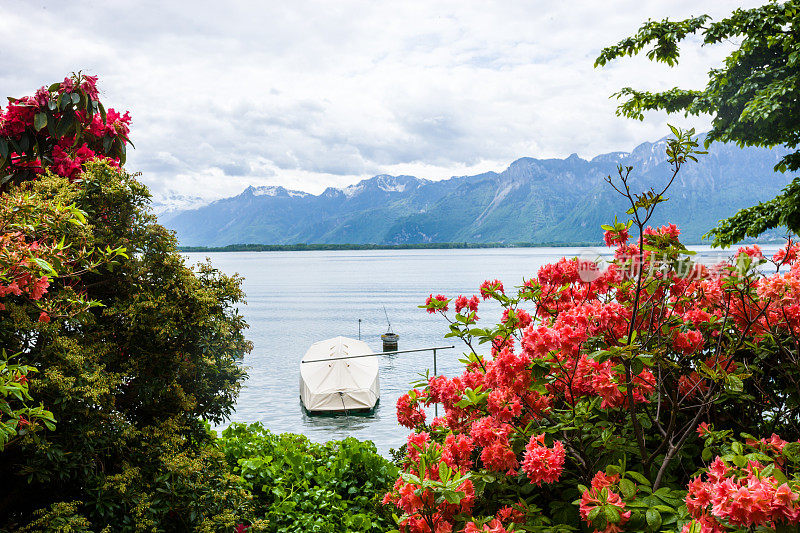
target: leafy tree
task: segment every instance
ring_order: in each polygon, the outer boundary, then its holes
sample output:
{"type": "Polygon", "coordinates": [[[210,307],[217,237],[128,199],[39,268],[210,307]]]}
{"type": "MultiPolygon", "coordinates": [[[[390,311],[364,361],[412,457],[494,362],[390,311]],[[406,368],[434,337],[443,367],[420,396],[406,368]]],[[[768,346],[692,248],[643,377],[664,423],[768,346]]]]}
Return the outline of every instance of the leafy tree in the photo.
{"type": "MultiPolygon", "coordinates": [[[[800,142],[800,29],[800,1],[791,0],[781,3],[773,0],[763,6],[752,9],[738,9],[726,18],[714,23],[705,15],[678,21],[647,21],[635,35],[603,50],[594,64],[601,66],[614,59],[638,54],[645,49],[648,59],[676,66],[680,54],[679,43],[691,35],[701,34],[704,46],[734,40],[739,40],[739,46],[725,59],[723,67],[710,70],[708,82],[704,90],[674,88],[661,92],[640,91],[627,86],[614,95],[625,100],[617,109],[617,114],[642,120],[645,111],[662,110],[671,113],[683,111],[688,115],[713,114],[713,126],[706,139],[706,146],[713,141],[734,142],[742,146],[771,146],[784,145],[795,150],[800,142]]],[[[784,226],[795,233],[800,233],[800,178],[796,178],[780,195],[769,201],[740,211],[709,232],[716,245],[728,246],[747,237],[756,237],[768,229],[784,226]]],[[[800,167],[800,149],[784,156],[775,166],[776,171],[797,171],[800,167]]]]}
{"type": "MultiPolygon", "coordinates": [[[[49,322],[52,317],[75,317],[99,303],[87,299],[77,292],[48,293],[51,283],[59,278],[72,278],[102,265],[111,266],[116,256],[125,256],[123,248],[99,250],[64,241],[65,230],[86,224],[85,214],[73,204],[64,204],[49,198],[38,197],[24,188],[11,186],[43,174],[45,166],[65,177],[76,180],[83,160],[102,158],[117,166],[124,161],[124,147],[127,140],[127,118],[120,119],[113,109],[109,111],[113,121],[107,121],[107,113],[97,98],[96,78],[78,74],[48,88],[41,87],[34,97],[10,98],[7,110],[0,109],[0,267],[0,311],[6,310],[5,299],[27,302],[31,313],[41,322],[49,322]],[[93,151],[87,143],[99,151],[93,151]]],[[[40,430],[42,424],[53,429],[53,415],[42,406],[33,407],[27,376],[37,371],[35,367],[21,363],[3,350],[0,369],[0,449],[15,444],[19,436],[40,430]]]]}
{"type": "Polygon", "coordinates": [[[0,456],[0,529],[16,530],[135,531],[232,531],[244,521],[253,521],[249,494],[231,473],[205,422],[221,422],[230,414],[245,374],[240,363],[251,344],[242,336],[246,325],[235,308],[243,299],[239,278],[223,275],[207,263],[191,270],[177,251],[175,238],[147,212],[149,192],[122,168],[129,119],[95,105],[94,79],[77,76],[38,92],[36,97],[14,99],[0,115],[0,150],[9,145],[14,152],[0,153],[0,175],[5,183],[0,194],[0,212],[7,242],[0,256],[0,286],[5,287],[0,312],[0,346],[16,358],[0,372],[0,392],[5,383],[25,383],[8,397],[0,395],[1,421],[17,433],[0,456]],[[19,430],[20,416],[30,423],[29,396],[49,409],[37,431],[19,430]]]}

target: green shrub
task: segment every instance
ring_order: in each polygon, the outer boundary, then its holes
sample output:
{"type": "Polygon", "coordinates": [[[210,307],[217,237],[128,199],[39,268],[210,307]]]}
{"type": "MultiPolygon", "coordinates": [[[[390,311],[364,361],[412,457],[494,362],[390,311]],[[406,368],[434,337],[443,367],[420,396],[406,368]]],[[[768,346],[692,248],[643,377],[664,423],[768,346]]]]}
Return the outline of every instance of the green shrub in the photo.
{"type": "Polygon", "coordinates": [[[396,479],[398,470],[392,463],[380,456],[372,442],[362,442],[352,438],[320,444],[313,443],[304,436],[293,434],[272,434],[260,424],[233,424],[222,433],[219,444],[226,457],[233,472],[241,476],[246,487],[252,493],[256,516],[267,518],[271,531],[292,532],[381,532],[391,529],[391,517],[381,505],[380,500],[396,479]]]}

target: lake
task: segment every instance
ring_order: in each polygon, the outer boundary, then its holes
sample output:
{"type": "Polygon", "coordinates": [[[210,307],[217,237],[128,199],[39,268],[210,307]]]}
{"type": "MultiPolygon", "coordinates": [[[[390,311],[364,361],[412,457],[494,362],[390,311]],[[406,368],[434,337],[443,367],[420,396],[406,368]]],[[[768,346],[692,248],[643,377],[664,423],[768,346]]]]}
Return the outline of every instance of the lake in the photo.
{"type": "MultiPolygon", "coordinates": [[[[500,279],[508,291],[536,274],[540,266],[563,257],[608,253],[607,249],[573,248],[505,248],[501,249],[404,250],[186,253],[191,264],[209,257],[216,267],[229,274],[238,273],[243,275],[248,304],[240,309],[251,328],[245,334],[254,343],[253,351],[244,358],[250,376],[241,392],[232,421],[259,422],[272,431],[301,433],[318,442],[350,436],[374,441],[382,455],[403,444],[409,431],[397,424],[395,410],[396,399],[408,391],[412,382],[433,365],[431,352],[379,356],[381,399],[374,416],[309,417],[303,412],[299,399],[299,363],[311,343],[340,335],[357,338],[360,318],[362,338],[377,352],[381,350],[380,335],[387,330],[385,308],[394,331],[400,335],[399,350],[457,344],[456,348],[436,353],[439,374],[454,376],[462,373],[462,364],[458,362],[464,351],[463,346],[443,337],[449,330],[443,318],[418,308],[432,292],[452,297],[477,293],[479,285],[486,279],[500,279]]],[[[498,322],[500,313],[499,306],[482,303],[478,313],[483,321],[498,322]]],[[[692,247],[708,254],[708,247],[692,247]]]]}

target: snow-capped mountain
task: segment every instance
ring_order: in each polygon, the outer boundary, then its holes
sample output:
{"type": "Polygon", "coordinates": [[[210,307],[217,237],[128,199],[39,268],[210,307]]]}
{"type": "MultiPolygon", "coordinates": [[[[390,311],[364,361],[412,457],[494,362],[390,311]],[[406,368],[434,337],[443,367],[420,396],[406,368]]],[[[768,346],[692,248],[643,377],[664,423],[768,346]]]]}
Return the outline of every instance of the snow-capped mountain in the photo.
{"type": "MultiPolygon", "coordinates": [[[[666,143],[663,139],[654,143],[645,142],[629,152],[602,154],[588,161],[574,154],[564,159],[521,158],[511,163],[505,171],[434,181],[408,176],[378,175],[342,189],[328,188],[318,196],[277,186],[246,188],[241,194],[176,214],[163,223],[175,230],[182,245],[333,243],[506,242],[552,243],[597,242],[603,239],[600,227],[616,214],[624,217],[625,201],[603,180],[621,164],[633,166],[632,189],[643,190],[665,184],[671,174],[665,151],[666,143]]],[[[708,155],[684,167],[667,195],[674,200],[665,203],[652,223],[676,222],[682,229],[685,242],[698,242],[701,235],[737,210],[774,197],[790,178],[771,170],[785,149],[738,148],[732,145],[713,144],[708,155]]]]}

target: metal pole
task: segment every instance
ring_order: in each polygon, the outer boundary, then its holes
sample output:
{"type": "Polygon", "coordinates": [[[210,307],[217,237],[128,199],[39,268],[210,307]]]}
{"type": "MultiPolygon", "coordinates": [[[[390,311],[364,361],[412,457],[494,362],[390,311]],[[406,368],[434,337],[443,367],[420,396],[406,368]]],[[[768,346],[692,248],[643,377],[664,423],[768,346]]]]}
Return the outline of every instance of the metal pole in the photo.
{"type": "Polygon", "coordinates": [[[361,319],[358,319],[358,339],[361,340],[361,319]]]}
{"type": "MultiPolygon", "coordinates": [[[[437,374],[437,359],[436,355],[437,349],[433,348],[433,352],[434,372],[434,378],[437,374]]],[[[438,403],[435,403],[435,417],[438,417],[438,403]]]]}
{"type": "Polygon", "coordinates": [[[305,361],[307,360],[301,360],[301,364],[316,362],[324,362],[336,360],[351,359],[365,357],[376,357],[380,355],[389,355],[405,353],[419,352],[432,350],[449,349],[454,348],[454,346],[446,346],[442,347],[405,350],[386,352],[382,352],[350,356],[336,357],[305,361]]]}
{"type": "MultiPolygon", "coordinates": [[[[426,351],[432,350],[435,348],[426,348],[406,350],[399,350],[395,351],[381,352],[380,355],[391,355],[404,353],[408,353],[426,351]]],[[[444,346],[436,347],[437,350],[446,349],[451,349],[456,346],[452,345],[450,346],[444,346]]]]}

